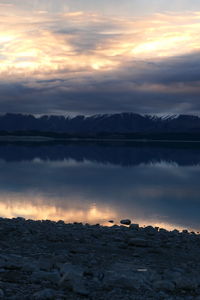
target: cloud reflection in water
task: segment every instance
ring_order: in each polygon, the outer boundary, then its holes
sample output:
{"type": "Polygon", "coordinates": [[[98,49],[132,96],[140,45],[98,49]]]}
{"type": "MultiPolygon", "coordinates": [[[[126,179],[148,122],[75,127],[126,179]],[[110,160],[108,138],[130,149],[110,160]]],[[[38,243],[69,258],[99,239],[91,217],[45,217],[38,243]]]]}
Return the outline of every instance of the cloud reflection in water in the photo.
{"type": "Polygon", "coordinates": [[[56,220],[63,219],[69,222],[76,221],[105,224],[109,219],[113,219],[117,222],[122,218],[131,218],[134,222],[142,224],[151,224],[163,226],[169,228],[175,227],[180,228],[200,229],[199,216],[200,203],[199,198],[200,190],[199,183],[200,169],[199,165],[180,166],[176,163],[164,162],[145,163],[141,162],[137,165],[116,165],[86,160],[79,161],[69,158],[64,160],[45,160],[39,159],[11,161],[0,160],[0,207],[1,215],[10,217],[20,215],[28,218],[39,219],[47,218],[56,220]]]}

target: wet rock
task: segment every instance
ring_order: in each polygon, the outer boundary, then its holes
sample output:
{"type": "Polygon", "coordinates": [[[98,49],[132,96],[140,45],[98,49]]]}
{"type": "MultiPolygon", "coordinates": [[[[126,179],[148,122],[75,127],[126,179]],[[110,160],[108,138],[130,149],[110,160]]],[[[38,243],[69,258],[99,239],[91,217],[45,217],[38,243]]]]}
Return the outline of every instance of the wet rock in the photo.
{"type": "Polygon", "coordinates": [[[129,219],[124,219],[119,222],[123,225],[130,225],[131,224],[131,220],[129,219]]]}

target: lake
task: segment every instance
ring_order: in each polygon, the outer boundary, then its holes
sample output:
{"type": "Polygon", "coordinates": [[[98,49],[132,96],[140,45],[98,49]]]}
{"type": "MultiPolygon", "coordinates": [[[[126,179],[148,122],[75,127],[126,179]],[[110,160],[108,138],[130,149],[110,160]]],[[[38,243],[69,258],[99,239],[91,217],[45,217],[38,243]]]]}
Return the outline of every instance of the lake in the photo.
{"type": "Polygon", "coordinates": [[[124,142],[91,142],[41,143],[22,142],[14,143],[8,142],[0,142],[0,217],[22,217],[33,219],[65,220],[67,222],[87,222],[93,224],[99,223],[105,225],[109,225],[108,221],[113,220],[117,223],[123,218],[130,218],[133,222],[142,225],[152,225],[170,229],[174,228],[200,231],[200,145],[196,143],[148,143],[136,142],[132,143],[124,142]]]}

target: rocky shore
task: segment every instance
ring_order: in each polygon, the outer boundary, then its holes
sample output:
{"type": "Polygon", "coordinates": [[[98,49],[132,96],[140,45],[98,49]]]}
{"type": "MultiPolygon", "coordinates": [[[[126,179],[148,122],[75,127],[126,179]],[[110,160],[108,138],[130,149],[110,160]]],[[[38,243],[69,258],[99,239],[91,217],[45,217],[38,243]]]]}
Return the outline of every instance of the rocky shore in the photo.
{"type": "Polygon", "coordinates": [[[62,221],[55,222],[49,221],[38,221],[26,220],[22,218],[8,219],[0,218],[0,299],[54,299],[59,300],[63,299],[72,300],[86,299],[95,300],[141,300],[156,299],[200,300],[200,235],[186,230],[182,232],[175,230],[170,232],[163,229],[148,227],[142,228],[135,224],[130,224],[129,220],[123,220],[126,225],[106,227],[98,225],[85,225],[77,223],[71,224],[66,224],[62,221]]]}

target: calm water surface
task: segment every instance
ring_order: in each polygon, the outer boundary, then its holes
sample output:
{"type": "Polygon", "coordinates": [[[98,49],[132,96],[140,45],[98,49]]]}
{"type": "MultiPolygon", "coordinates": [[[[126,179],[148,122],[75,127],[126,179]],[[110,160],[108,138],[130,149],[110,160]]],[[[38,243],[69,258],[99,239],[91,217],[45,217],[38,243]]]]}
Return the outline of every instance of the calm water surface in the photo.
{"type": "Polygon", "coordinates": [[[106,143],[91,144],[75,143],[58,144],[0,143],[0,217],[13,217],[20,216],[33,219],[46,219],[57,220],[62,219],[68,222],[83,222],[108,224],[108,220],[113,219],[117,224],[121,218],[131,218],[134,222],[143,225],[156,225],[161,227],[196,230],[200,230],[200,180],[200,146],[187,144],[180,145],[172,144],[144,144],[136,143],[132,144],[106,143]]]}

